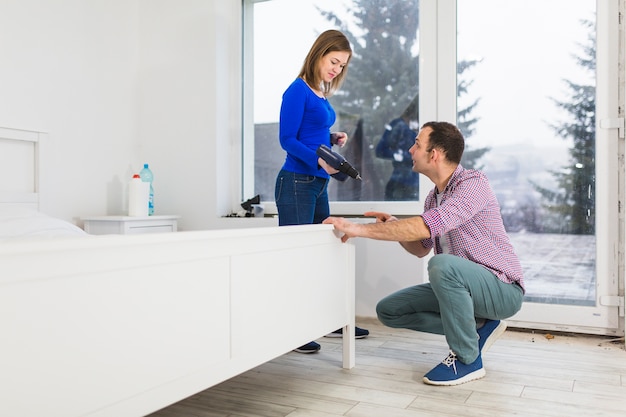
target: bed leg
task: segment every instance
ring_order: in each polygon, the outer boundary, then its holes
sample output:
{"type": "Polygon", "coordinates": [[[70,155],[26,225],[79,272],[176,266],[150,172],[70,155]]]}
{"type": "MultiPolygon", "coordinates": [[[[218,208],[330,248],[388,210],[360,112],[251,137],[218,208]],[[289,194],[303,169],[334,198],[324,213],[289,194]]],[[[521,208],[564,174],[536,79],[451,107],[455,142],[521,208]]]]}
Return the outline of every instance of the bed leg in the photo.
{"type": "Polygon", "coordinates": [[[343,363],[342,367],[345,369],[352,369],[355,365],[355,325],[356,324],[352,323],[343,327],[343,331],[344,337],[342,338],[343,356],[343,363]]]}

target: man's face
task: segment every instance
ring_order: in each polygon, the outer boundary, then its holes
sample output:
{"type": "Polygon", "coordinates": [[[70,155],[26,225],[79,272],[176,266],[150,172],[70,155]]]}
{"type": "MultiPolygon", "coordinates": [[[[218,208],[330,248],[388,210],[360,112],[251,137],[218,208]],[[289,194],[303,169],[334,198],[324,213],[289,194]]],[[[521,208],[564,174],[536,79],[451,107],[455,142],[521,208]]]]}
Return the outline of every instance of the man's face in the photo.
{"type": "Polygon", "coordinates": [[[411,154],[413,163],[412,170],[419,173],[424,173],[430,162],[431,156],[431,152],[428,151],[429,147],[429,137],[433,128],[427,127],[419,131],[419,132],[414,143],[409,150],[410,155],[411,154]]]}

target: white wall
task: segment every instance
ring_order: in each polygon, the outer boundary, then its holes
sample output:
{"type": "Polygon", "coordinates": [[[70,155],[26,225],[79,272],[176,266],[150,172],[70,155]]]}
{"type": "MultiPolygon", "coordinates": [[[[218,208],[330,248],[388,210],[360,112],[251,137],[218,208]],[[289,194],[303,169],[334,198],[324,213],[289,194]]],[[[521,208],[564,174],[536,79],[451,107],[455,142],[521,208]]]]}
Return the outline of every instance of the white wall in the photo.
{"type": "Polygon", "coordinates": [[[41,195],[41,209],[48,213],[80,224],[80,216],[126,213],[127,180],[148,161],[155,174],[155,202],[157,214],[181,214],[181,230],[212,228],[216,218],[231,211],[234,201],[238,201],[239,168],[233,155],[239,152],[241,77],[240,71],[241,1],[171,0],[5,0],[0,3],[0,98],[0,126],[48,132],[41,195]]]}
{"type": "Polygon", "coordinates": [[[144,0],[140,2],[139,34],[140,38],[138,83],[141,156],[153,165],[155,177],[155,212],[181,215],[180,230],[211,229],[215,218],[230,212],[231,200],[236,195],[239,166],[232,166],[231,161],[239,161],[231,156],[232,144],[241,138],[238,99],[241,95],[240,30],[241,4],[236,1],[225,2],[198,0],[144,0]]]}
{"type": "Polygon", "coordinates": [[[46,169],[42,183],[42,206],[48,213],[70,220],[82,215],[120,212],[123,208],[122,193],[133,162],[139,160],[136,80],[137,66],[137,1],[132,1],[30,0],[5,0],[0,3],[0,111],[0,126],[44,131],[49,134],[45,158],[46,169]]]}

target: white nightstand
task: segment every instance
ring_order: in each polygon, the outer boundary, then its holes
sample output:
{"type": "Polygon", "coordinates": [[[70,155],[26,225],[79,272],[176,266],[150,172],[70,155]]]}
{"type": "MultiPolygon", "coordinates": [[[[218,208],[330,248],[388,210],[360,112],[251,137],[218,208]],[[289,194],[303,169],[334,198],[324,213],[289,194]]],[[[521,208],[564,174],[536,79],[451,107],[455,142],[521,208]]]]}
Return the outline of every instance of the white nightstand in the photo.
{"type": "Polygon", "coordinates": [[[81,219],[84,221],[84,229],[87,233],[96,235],[111,234],[137,234],[177,232],[177,220],[181,216],[173,215],[155,215],[144,217],[118,216],[107,216],[85,217],[81,219]]]}

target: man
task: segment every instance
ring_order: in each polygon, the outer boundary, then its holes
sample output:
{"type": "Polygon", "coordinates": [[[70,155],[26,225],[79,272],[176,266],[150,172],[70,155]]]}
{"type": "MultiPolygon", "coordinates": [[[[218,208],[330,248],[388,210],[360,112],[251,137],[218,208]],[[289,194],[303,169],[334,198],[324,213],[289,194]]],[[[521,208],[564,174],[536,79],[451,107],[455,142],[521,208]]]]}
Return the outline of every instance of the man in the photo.
{"type": "Polygon", "coordinates": [[[481,356],[506,328],[504,320],[519,311],[523,302],[524,286],[521,266],[503,226],[499,205],[486,177],[482,172],[463,168],[460,163],[464,148],[464,137],[455,126],[446,122],[428,122],[423,125],[410,150],[414,171],[427,176],[435,185],[426,198],[423,215],[402,219],[381,212],[366,212],[365,216],[375,217],[377,222],[368,224],[354,223],[339,217],[330,217],[323,221],[343,233],[341,240],[345,243],[349,238],[360,237],[399,242],[408,252],[422,258],[434,248],[435,255],[428,262],[429,282],[403,289],[384,298],[376,305],[379,321],[388,326],[444,335],[451,351],[446,358],[423,377],[425,383],[435,385],[457,385],[485,376],[481,356]]]}

